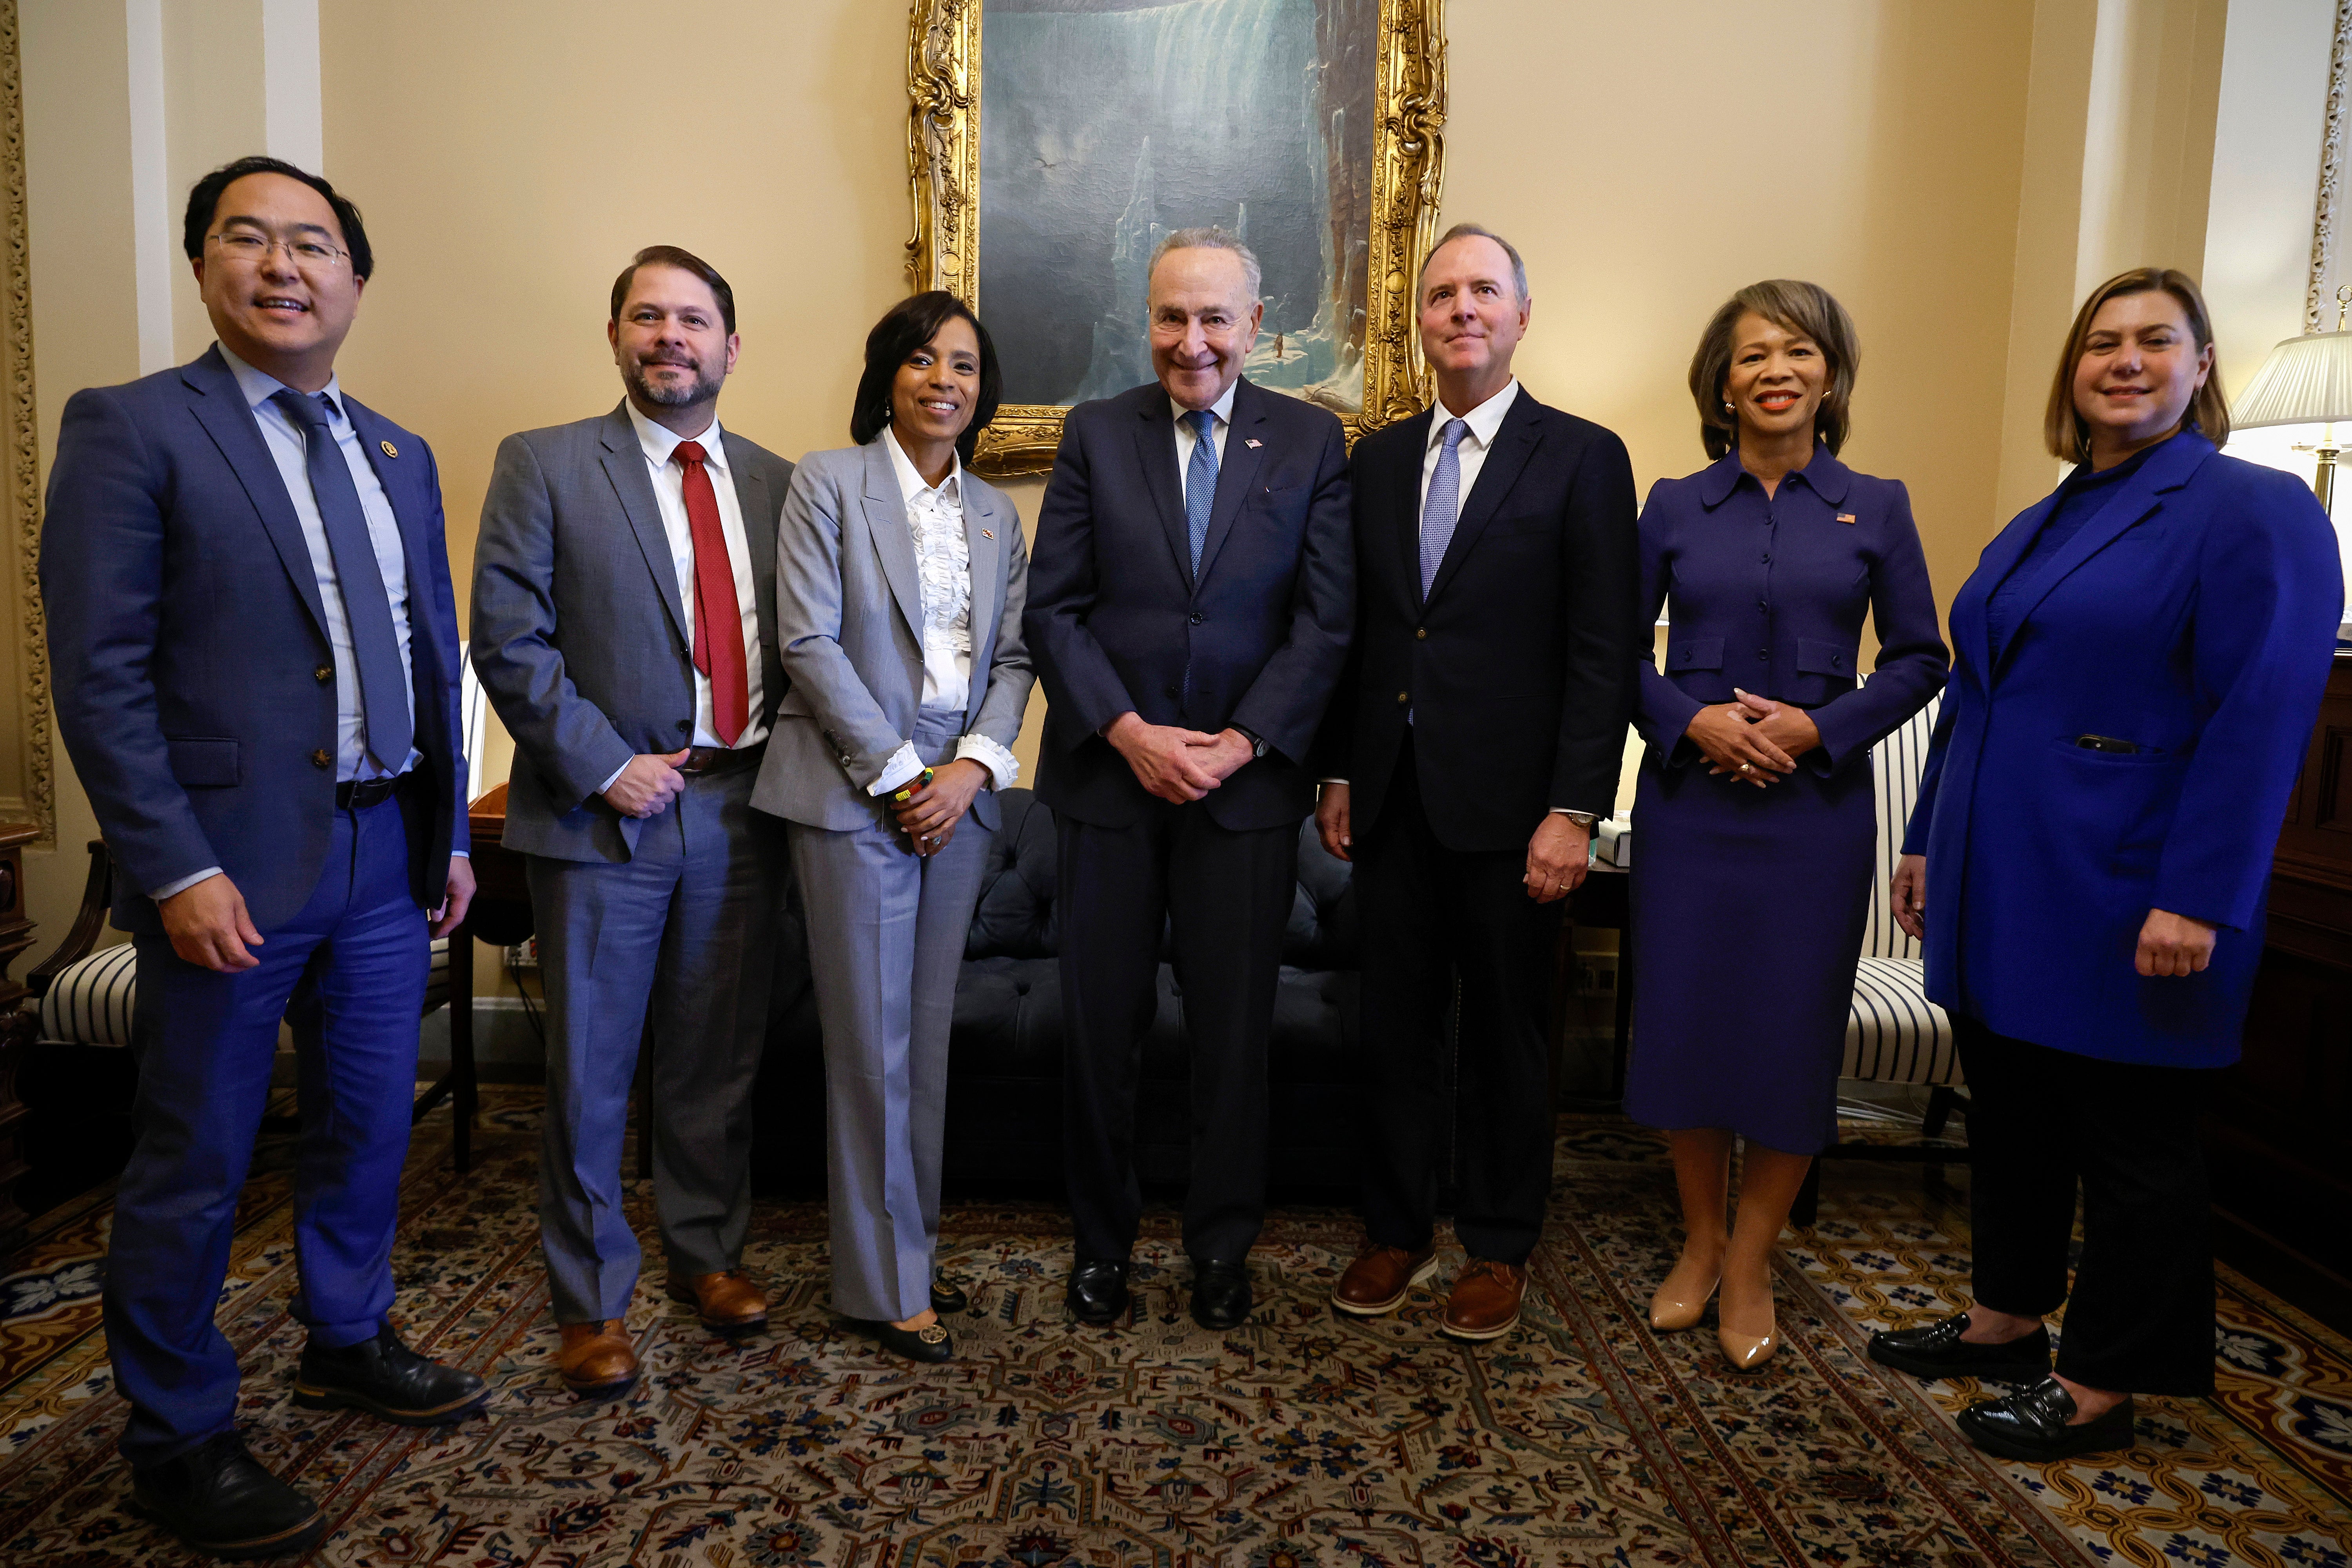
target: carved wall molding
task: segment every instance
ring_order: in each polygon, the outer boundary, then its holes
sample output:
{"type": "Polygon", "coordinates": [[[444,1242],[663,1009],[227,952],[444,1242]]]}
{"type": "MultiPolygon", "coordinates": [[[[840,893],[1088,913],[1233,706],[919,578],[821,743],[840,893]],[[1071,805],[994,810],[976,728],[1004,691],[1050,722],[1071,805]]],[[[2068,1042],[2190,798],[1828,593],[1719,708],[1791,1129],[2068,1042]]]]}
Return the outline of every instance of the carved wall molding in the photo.
{"type": "Polygon", "coordinates": [[[2352,121],[2352,0],[2338,0],[2336,11],[2329,85],[2303,331],[2306,333],[2333,330],[2336,322],[2326,308],[2334,302],[2338,242],[2338,209],[2343,184],[2347,121],[2352,121]]]}
{"type": "Polygon", "coordinates": [[[16,717],[20,747],[21,780],[0,782],[0,790],[20,795],[9,815],[37,825],[37,848],[55,846],[56,819],[50,678],[38,578],[40,510],[20,39],[16,0],[0,0],[0,421],[4,421],[6,447],[5,495],[7,534],[13,547],[17,631],[16,717]]]}
{"type": "MultiPolygon", "coordinates": [[[[1365,384],[1360,414],[1342,413],[1349,438],[1417,414],[1429,401],[1428,378],[1418,346],[1412,285],[1435,233],[1443,174],[1443,128],[1446,114],[1443,0],[1380,0],[1370,261],[1366,294],[1365,384]]],[[[986,314],[979,291],[982,0],[911,0],[909,26],[908,166],[914,229],[904,248],[911,291],[945,289],[986,314]]],[[[992,477],[1045,472],[1058,447],[1065,410],[1052,405],[1006,405],[980,437],[974,468],[992,477]]]]}

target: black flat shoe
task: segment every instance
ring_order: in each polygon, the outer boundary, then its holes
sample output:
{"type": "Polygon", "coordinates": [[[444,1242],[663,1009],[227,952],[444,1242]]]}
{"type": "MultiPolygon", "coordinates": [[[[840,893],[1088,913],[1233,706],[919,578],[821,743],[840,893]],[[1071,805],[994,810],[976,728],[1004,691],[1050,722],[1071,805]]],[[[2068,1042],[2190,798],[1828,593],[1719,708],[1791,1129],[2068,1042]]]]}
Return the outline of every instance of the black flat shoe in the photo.
{"type": "Polygon", "coordinates": [[[2084,1424],[2068,1425],[2078,1409],[2074,1401],[2054,1376],[2000,1399],[1976,1403],[1958,1415],[1958,1425],[1978,1447],[2000,1457],[2031,1463],[2125,1449],[2133,1446],[2136,1415],[2134,1401],[2128,1396],[2106,1413],[2084,1424]]]}
{"type": "Polygon", "coordinates": [[[942,1315],[965,1311],[969,1306],[969,1298],[964,1289],[943,1277],[935,1277],[929,1285],[929,1299],[933,1310],[942,1315]]]}
{"type": "Polygon", "coordinates": [[[955,1358],[950,1331],[940,1322],[915,1330],[899,1328],[886,1321],[847,1320],[854,1330],[873,1339],[887,1352],[908,1360],[927,1364],[943,1363],[955,1358]]]}
{"type": "Polygon", "coordinates": [[[233,1432],[218,1435],[194,1449],[132,1473],[132,1511],[162,1526],[198,1553],[221,1560],[244,1561],[297,1555],[315,1546],[325,1532],[326,1520],[309,1497],[266,1471],[247,1451],[239,1436],[233,1432]]]}
{"type": "Polygon", "coordinates": [[[1129,1315],[1131,1303],[1129,1283],[1129,1265],[1123,1261],[1079,1259],[1072,1272],[1066,1293],[1066,1306],[1080,1322],[1092,1326],[1109,1326],[1129,1315]]]}
{"type": "Polygon", "coordinates": [[[1969,1343],[1960,1338],[1969,1325],[1969,1316],[1963,1311],[1913,1329],[1874,1332],[1866,1352],[1872,1360],[1926,1379],[1969,1377],[1987,1382],[2024,1384],[2038,1383],[2050,1376],[2052,1348],[2046,1327],[2005,1344],[1969,1343]]]}
{"type": "Polygon", "coordinates": [[[306,1409],[360,1409],[395,1425],[430,1426],[457,1423],[482,1412],[489,1389],[480,1376],[428,1359],[405,1346],[388,1324],[375,1339],[342,1348],[307,1344],[299,1360],[294,1387],[294,1404],[306,1409]]]}
{"type": "Polygon", "coordinates": [[[1250,1279],[1243,1263],[1196,1259],[1191,1310],[1195,1321],[1215,1332],[1236,1328],[1248,1319],[1253,1306],[1250,1279]]]}

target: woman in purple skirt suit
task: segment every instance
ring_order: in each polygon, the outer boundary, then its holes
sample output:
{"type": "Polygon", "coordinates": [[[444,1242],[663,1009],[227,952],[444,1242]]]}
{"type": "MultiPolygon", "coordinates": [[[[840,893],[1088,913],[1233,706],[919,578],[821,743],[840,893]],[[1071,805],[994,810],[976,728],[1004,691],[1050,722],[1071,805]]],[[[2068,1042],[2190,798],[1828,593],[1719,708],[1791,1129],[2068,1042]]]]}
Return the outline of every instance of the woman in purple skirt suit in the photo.
{"type": "Polygon", "coordinates": [[[1636,793],[1634,1044],[1625,1108],[1638,1121],[1669,1130],[1686,1234],[1680,1258],[1650,1305],[1655,1329],[1693,1327],[1720,1282],[1719,1343],[1735,1366],[1755,1366],[1778,1346],[1769,1263],[1814,1154],[1833,1138],[1835,1089],[1876,858],[1870,746],[1912,717],[1943,687],[1948,662],[1920,543],[1902,484],[1853,472],[1840,462],[1858,352],[1850,317],[1822,288],[1775,279],[1742,289],[1714,315],[1694,358],[1689,377],[1712,467],[1654,488],[1640,520],[1643,589],[1653,617],[1664,604],[1671,624],[1664,669],[1643,661],[1637,725],[1647,743],[1636,793]],[[1746,1142],[1737,1226],[1726,1228],[1729,1162],[1735,1136],[1746,1142]],[[1855,682],[1864,614],[1872,616],[1881,651],[1868,685],[1855,682]]]}

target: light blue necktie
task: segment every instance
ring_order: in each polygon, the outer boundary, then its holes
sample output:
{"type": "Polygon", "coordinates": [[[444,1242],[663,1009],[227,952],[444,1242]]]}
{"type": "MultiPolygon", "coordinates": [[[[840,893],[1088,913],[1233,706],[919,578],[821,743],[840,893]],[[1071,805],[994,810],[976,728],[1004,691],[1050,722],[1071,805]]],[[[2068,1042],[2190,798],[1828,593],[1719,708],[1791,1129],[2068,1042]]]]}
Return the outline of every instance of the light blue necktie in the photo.
{"type": "Polygon", "coordinates": [[[304,432],[307,472],[336,573],[353,643],[367,751],[385,769],[397,772],[405,762],[413,743],[414,713],[384,581],[354,481],[330,425],[323,395],[305,395],[288,388],[271,398],[304,432]]]}
{"type": "Polygon", "coordinates": [[[1192,575],[1198,577],[1213,504],[1219,463],[1213,437],[1214,414],[1213,410],[1190,410],[1182,416],[1194,429],[1196,439],[1186,468],[1185,504],[1192,575]]]}
{"type": "Polygon", "coordinates": [[[1459,511],[1460,469],[1458,445],[1468,430],[1465,420],[1453,417],[1442,429],[1443,445],[1424,502],[1420,529],[1420,562],[1422,584],[1425,600],[1457,524],[1459,511]]]}

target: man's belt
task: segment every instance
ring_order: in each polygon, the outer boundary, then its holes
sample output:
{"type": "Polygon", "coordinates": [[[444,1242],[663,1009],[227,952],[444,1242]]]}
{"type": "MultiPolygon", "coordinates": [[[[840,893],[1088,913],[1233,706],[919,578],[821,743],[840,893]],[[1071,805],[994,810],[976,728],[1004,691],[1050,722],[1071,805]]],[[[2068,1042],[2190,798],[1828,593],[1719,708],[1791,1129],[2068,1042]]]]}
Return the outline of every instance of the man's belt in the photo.
{"type": "Polygon", "coordinates": [[[366,809],[390,801],[411,775],[404,773],[394,778],[341,782],[337,784],[335,796],[336,809],[366,809]]]}
{"type": "Polygon", "coordinates": [[[764,754],[765,738],[752,745],[736,748],[710,746],[696,746],[689,748],[687,759],[675,769],[679,773],[693,776],[723,774],[757,765],[764,754]]]}

